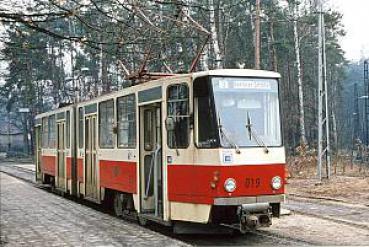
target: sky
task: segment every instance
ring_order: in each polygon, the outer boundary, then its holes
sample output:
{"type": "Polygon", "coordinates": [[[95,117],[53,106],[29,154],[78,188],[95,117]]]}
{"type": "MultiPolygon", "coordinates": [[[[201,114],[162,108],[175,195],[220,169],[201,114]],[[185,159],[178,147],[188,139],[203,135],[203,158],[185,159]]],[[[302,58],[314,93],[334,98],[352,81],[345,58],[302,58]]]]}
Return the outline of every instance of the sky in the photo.
{"type": "Polygon", "coordinates": [[[336,9],[343,14],[343,21],[345,28],[346,36],[341,39],[341,45],[343,49],[346,53],[345,56],[347,60],[357,61],[364,57],[368,59],[369,57],[369,0],[329,0],[329,5],[336,9]]]}

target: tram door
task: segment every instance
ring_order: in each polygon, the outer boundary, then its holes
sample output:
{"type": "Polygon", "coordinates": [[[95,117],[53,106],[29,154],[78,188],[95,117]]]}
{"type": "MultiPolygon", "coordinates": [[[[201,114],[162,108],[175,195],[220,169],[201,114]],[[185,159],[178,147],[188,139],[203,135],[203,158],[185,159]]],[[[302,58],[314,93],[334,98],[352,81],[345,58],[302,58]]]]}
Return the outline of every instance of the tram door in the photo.
{"type": "Polygon", "coordinates": [[[97,181],[96,158],[96,115],[86,117],[85,122],[85,175],[86,193],[86,197],[92,199],[96,200],[98,195],[97,186],[97,181]]]}
{"type": "Polygon", "coordinates": [[[163,206],[162,166],[162,152],[161,117],[161,109],[160,104],[152,104],[146,106],[140,107],[140,165],[141,203],[142,213],[151,214],[157,217],[162,217],[163,211],[163,206]]]}
{"type": "Polygon", "coordinates": [[[58,175],[57,183],[57,187],[61,189],[65,189],[65,130],[65,122],[61,122],[57,123],[57,149],[58,171],[57,175],[58,175]]]}
{"type": "Polygon", "coordinates": [[[42,149],[41,140],[41,126],[39,126],[35,128],[35,133],[36,141],[35,139],[36,147],[36,180],[38,181],[42,179],[41,174],[41,153],[42,149]]]}

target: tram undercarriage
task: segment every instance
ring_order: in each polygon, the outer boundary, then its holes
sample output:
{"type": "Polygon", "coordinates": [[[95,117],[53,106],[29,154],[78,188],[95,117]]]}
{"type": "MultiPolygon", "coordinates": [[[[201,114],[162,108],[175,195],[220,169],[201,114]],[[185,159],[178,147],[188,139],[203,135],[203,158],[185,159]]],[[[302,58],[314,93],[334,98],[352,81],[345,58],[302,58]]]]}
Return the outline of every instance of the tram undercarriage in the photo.
{"type": "MultiPolygon", "coordinates": [[[[178,221],[173,224],[173,232],[177,234],[230,234],[238,231],[244,234],[258,229],[264,227],[268,227],[272,225],[273,210],[274,206],[279,208],[279,204],[259,203],[260,204],[246,204],[239,206],[213,206],[211,213],[211,219],[208,224],[204,224],[185,222],[180,222],[178,221]]],[[[279,213],[275,209],[276,215],[273,217],[279,217],[279,213]]]]}
{"type": "Polygon", "coordinates": [[[164,221],[159,218],[149,214],[138,214],[135,209],[133,199],[131,194],[122,193],[110,191],[107,196],[107,202],[110,202],[116,216],[131,220],[136,220],[141,225],[146,225],[150,222],[158,223],[166,226],[173,227],[173,232],[177,234],[229,234],[238,231],[243,234],[252,231],[265,227],[268,227],[272,225],[272,217],[280,217],[280,203],[261,203],[245,204],[238,206],[223,206],[213,205],[211,211],[209,218],[209,222],[206,224],[193,222],[177,221],[164,221]]]}

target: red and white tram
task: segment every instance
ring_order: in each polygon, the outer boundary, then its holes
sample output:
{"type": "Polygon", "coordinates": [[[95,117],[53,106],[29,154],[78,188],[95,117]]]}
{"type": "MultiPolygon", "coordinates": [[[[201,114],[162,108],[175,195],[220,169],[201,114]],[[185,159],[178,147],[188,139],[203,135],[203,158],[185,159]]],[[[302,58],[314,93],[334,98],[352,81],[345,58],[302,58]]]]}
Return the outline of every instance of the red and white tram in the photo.
{"type": "Polygon", "coordinates": [[[57,190],[98,203],[112,202],[117,215],[136,215],[141,223],[150,220],[180,228],[181,225],[234,225],[239,224],[241,231],[271,225],[271,217],[279,215],[280,203],[284,201],[285,165],[285,153],[282,140],[278,82],[280,75],[274,71],[238,70],[217,70],[170,76],[137,85],[84,102],[78,103],[36,116],[37,178],[39,182],[51,184],[57,190]]]}

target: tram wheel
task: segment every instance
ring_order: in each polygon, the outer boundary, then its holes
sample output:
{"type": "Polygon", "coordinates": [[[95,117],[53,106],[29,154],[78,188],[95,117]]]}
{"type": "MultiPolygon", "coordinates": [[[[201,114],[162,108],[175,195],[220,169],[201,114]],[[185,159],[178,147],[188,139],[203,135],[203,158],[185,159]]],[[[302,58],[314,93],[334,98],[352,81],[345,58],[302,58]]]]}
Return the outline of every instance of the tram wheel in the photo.
{"type": "Polygon", "coordinates": [[[122,216],[123,214],[123,199],[124,195],[120,193],[116,192],[115,194],[114,192],[114,197],[113,204],[114,212],[116,216],[122,216]]]}
{"type": "Polygon", "coordinates": [[[148,220],[140,216],[138,216],[138,221],[139,225],[143,226],[147,226],[148,222],[148,220]]]}

